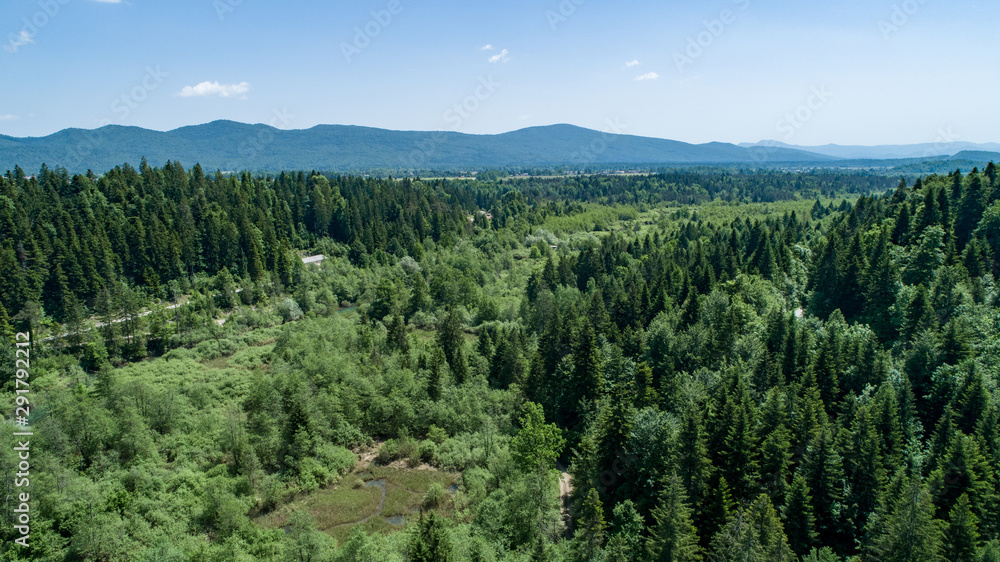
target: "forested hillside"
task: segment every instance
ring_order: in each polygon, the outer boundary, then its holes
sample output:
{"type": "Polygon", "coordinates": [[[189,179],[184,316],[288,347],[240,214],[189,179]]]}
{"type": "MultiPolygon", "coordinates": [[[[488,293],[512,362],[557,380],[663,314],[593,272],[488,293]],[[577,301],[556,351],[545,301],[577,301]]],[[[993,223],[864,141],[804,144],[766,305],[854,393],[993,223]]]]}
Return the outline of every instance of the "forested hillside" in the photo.
{"type": "Polygon", "coordinates": [[[344,172],[420,173],[446,170],[455,171],[488,168],[524,168],[540,166],[572,166],[577,169],[623,165],[660,165],[690,163],[823,163],[837,158],[784,147],[748,148],[726,143],[691,144],[672,140],[621,134],[621,125],[609,121],[611,133],[567,125],[531,127],[500,134],[473,135],[452,131],[397,131],[360,126],[320,125],[307,129],[278,128],[273,125],[291,126],[294,116],[278,110],[269,125],[221,120],[164,132],[134,127],[108,125],[94,130],[66,129],[45,137],[19,138],[0,135],[0,170],[18,164],[33,170],[46,163],[82,173],[89,169],[102,170],[127,162],[136,167],[144,156],[159,163],[168,159],[190,165],[200,163],[205,169],[275,171],[321,166],[323,171],[344,172]]]}
{"type": "MultiPolygon", "coordinates": [[[[97,177],[44,168],[30,179],[19,168],[0,179],[0,326],[4,409],[14,411],[13,331],[32,330],[32,547],[13,547],[13,495],[0,506],[6,560],[615,560],[1000,560],[1000,300],[995,280],[1000,270],[1000,192],[995,167],[905,181],[857,174],[738,173],[710,170],[655,175],[478,181],[368,179],[300,172],[275,176],[211,175],[170,162],[162,168],[120,166],[97,177]],[[306,254],[327,256],[319,265],[302,265],[306,254]]],[[[18,470],[11,425],[0,442],[0,467],[9,483],[18,470]]]]}

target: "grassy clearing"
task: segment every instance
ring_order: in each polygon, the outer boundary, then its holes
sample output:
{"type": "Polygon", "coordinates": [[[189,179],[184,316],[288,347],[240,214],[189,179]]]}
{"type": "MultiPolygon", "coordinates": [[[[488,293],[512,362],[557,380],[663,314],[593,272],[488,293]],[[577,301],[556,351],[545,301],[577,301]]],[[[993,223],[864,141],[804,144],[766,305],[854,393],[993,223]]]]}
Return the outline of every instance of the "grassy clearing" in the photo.
{"type": "MultiPolygon", "coordinates": [[[[447,490],[458,481],[459,474],[434,470],[421,470],[387,467],[371,467],[348,475],[337,485],[299,498],[256,520],[257,524],[269,528],[284,527],[292,513],[297,510],[305,510],[316,520],[318,529],[329,534],[342,543],[347,539],[354,528],[359,525],[369,533],[390,533],[405,529],[419,511],[425,495],[434,483],[447,490]],[[383,503],[381,487],[359,485],[359,480],[368,483],[380,480],[385,482],[385,498],[383,503]],[[386,519],[401,515],[405,520],[404,524],[396,526],[386,519]],[[382,512],[377,511],[382,501],[382,512]]],[[[451,494],[449,492],[436,509],[442,515],[452,516],[451,494]]]]}
{"type": "Polygon", "coordinates": [[[316,520],[317,526],[322,531],[329,532],[339,526],[350,525],[374,514],[377,510],[381,497],[381,490],[377,487],[367,487],[355,488],[342,484],[306,496],[284,505],[277,510],[259,518],[257,524],[270,528],[284,527],[293,511],[303,510],[309,513],[316,520]]]}

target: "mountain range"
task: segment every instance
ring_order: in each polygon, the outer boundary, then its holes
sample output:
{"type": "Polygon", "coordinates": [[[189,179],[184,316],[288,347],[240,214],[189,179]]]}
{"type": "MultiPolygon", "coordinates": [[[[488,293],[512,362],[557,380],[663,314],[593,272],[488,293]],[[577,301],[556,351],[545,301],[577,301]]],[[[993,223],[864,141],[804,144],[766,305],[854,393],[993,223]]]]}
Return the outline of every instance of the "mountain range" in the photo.
{"type": "MultiPolygon", "coordinates": [[[[770,141],[751,145],[720,143],[691,144],[672,140],[600,132],[571,125],[531,127],[501,134],[481,135],[439,131],[397,131],[359,126],[321,125],[308,129],[286,130],[260,124],[252,125],[223,120],[164,132],[112,124],[95,130],[66,129],[48,136],[20,138],[0,135],[0,169],[12,169],[16,164],[29,173],[40,168],[43,163],[52,168],[61,166],[73,173],[105,170],[127,162],[136,167],[144,156],[154,166],[173,160],[187,167],[199,163],[207,171],[250,171],[313,170],[355,173],[360,172],[419,173],[437,170],[478,170],[498,168],[564,167],[573,170],[591,170],[616,166],[702,165],[723,164],[753,166],[810,165],[835,167],[840,160],[940,157],[948,154],[929,153],[925,145],[894,147],[846,147],[831,145],[820,147],[799,147],[770,141]]],[[[990,152],[975,157],[1000,160],[1000,144],[976,145],[953,144],[954,152],[972,150],[990,152]]],[[[939,153],[943,145],[933,145],[939,153]]]]}
{"type": "Polygon", "coordinates": [[[768,140],[755,143],[741,143],[737,146],[754,149],[765,148],[782,148],[824,155],[839,159],[876,160],[953,157],[961,152],[972,153],[979,152],[1000,153],[1000,143],[977,143],[954,141],[950,142],[924,143],[908,145],[883,145],[871,146],[830,144],[818,146],[806,146],[786,144],[779,141],[768,140]]]}

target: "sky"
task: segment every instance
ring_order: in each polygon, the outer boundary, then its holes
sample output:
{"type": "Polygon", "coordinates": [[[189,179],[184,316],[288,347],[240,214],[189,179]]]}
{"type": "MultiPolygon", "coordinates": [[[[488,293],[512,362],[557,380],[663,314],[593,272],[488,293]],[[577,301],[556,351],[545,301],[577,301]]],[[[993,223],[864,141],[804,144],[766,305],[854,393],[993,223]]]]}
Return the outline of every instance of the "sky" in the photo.
{"type": "Polygon", "coordinates": [[[693,143],[774,140],[799,145],[1000,142],[1000,46],[995,29],[1000,3],[993,0],[709,0],[705,1],[571,0],[447,2],[420,0],[319,1],[315,0],[9,0],[0,4],[0,70],[6,82],[0,90],[0,135],[41,137],[69,127],[92,129],[109,123],[163,130],[224,119],[300,130],[320,124],[358,125],[400,130],[444,130],[489,135],[534,126],[567,123],[602,131],[672,139],[693,143]]]}

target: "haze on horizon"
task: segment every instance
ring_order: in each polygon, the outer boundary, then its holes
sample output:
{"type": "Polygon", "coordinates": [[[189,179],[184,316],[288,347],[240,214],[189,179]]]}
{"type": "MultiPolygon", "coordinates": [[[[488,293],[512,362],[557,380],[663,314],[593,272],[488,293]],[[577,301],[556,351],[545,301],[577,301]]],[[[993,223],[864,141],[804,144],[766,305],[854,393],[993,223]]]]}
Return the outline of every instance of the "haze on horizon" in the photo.
{"type": "Polygon", "coordinates": [[[966,0],[847,1],[834,3],[800,3],[789,0],[720,0],[704,3],[638,1],[624,4],[571,0],[427,4],[406,0],[372,0],[345,5],[306,0],[279,5],[245,0],[179,0],[166,5],[138,0],[38,0],[0,5],[0,56],[7,77],[17,77],[0,98],[0,135],[41,137],[68,127],[93,128],[110,123],[164,130],[223,119],[301,130],[319,124],[350,124],[398,130],[446,130],[483,134],[564,122],[597,130],[693,142],[753,142],[769,138],[796,145],[996,142],[1000,108],[993,100],[1000,83],[1000,43],[990,40],[1000,9],[999,4],[966,0]]]}

